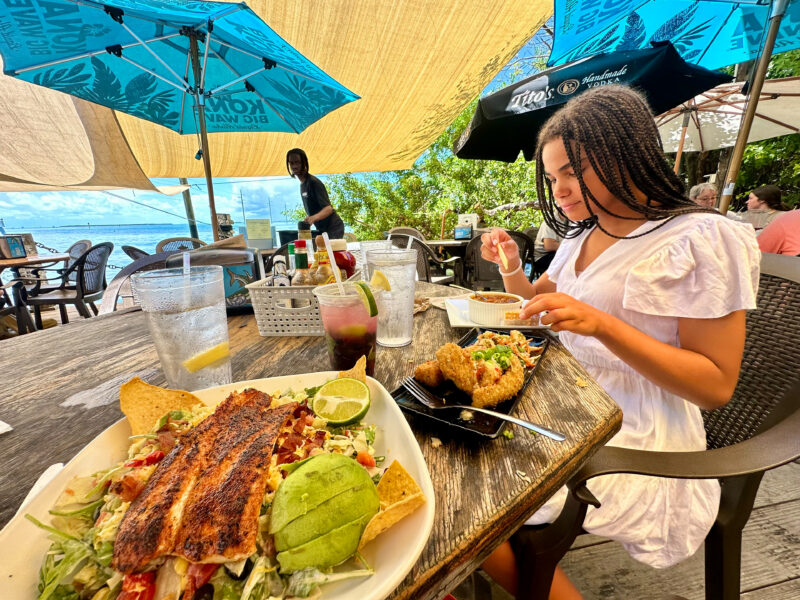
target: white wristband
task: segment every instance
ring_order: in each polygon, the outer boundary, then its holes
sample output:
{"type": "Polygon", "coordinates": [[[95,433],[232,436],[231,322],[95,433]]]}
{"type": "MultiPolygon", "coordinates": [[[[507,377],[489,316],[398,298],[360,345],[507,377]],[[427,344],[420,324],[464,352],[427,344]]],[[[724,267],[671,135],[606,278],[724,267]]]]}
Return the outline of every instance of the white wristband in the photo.
{"type": "Polygon", "coordinates": [[[522,263],[520,260],[520,264],[513,270],[509,272],[505,272],[501,269],[499,265],[498,264],[498,269],[501,275],[501,276],[506,277],[514,275],[522,270],[522,263]]]}

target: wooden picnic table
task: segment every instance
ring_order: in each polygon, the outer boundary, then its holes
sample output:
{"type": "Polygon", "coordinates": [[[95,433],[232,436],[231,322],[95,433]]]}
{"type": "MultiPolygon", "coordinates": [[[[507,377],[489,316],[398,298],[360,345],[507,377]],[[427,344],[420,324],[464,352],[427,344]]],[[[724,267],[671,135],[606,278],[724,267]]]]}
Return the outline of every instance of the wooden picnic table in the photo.
{"type": "MultiPolygon", "coordinates": [[[[436,519],[426,548],[408,576],[392,595],[392,599],[438,600],[469,574],[575,472],[579,465],[620,428],[622,411],[554,338],[515,414],[564,433],[568,437],[562,444],[515,427],[513,440],[502,436],[490,441],[459,438],[414,415],[407,415],[428,466],[435,490],[436,519]],[[440,448],[432,443],[433,435],[442,440],[440,448]]],[[[0,473],[0,526],[9,520],[38,476],[52,463],[68,461],[104,429],[122,417],[118,404],[118,386],[135,375],[160,386],[165,383],[143,314],[136,308],[108,314],[1,342],[0,373],[5,383],[0,403],[0,418],[14,427],[14,431],[0,435],[0,454],[5,462],[0,473]]],[[[236,381],[330,369],[323,337],[260,337],[253,315],[229,316],[233,374],[236,381]]],[[[450,328],[445,311],[432,307],[415,317],[414,342],[403,348],[378,348],[375,376],[390,392],[417,363],[430,359],[438,345],[459,339],[465,331],[450,328]]],[[[437,296],[461,294],[460,290],[419,282],[418,295],[437,296]]]]}

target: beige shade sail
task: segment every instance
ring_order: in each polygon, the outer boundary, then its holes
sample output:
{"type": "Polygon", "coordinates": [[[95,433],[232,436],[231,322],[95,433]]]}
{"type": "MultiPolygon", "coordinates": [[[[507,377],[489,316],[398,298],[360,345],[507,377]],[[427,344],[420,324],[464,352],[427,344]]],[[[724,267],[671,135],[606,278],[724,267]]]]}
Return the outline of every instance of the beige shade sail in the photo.
{"type": "MultiPolygon", "coordinates": [[[[208,135],[214,177],[286,175],[285,154],[292,146],[306,149],[313,174],[407,169],[546,21],[553,4],[542,0],[309,0],[302,2],[270,2],[255,0],[248,3],[275,31],[339,82],[362,97],[333,112],[298,135],[283,133],[216,133],[208,135]]],[[[0,77],[0,191],[91,190],[122,188],[155,189],[148,177],[203,177],[203,162],[194,159],[199,143],[194,135],[182,136],[164,127],[56,92],[7,77],[0,77]]],[[[181,187],[158,190],[175,194],[181,187]]]]}
{"type": "MultiPolygon", "coordinates": [[[[411,167],[414,161],[533,35],[552,12],[552,3],[541,0],[402,0],[309,0],[302,2],[272,2],[253,0],[247,4],[281,36],[341,84],[362,98],[330,113],[299,135],[284,133],[211,133],[209,139],[213,175],[219,177],[286,175],[285,151],[298,146],[307,151],[312,174],[391,170],[411,167]]],[[[157,125],[118,112],[118,120],[136,159],[149,177],[203,177],[203,162],[193,159],[199,146],[195,136],[183,136],[157,125]]]]}

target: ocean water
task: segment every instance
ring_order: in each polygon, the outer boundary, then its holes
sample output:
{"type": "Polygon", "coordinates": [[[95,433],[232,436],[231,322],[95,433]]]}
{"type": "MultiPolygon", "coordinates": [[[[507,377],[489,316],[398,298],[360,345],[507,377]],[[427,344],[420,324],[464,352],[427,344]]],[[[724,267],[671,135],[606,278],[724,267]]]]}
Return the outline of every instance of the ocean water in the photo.
{"type": "MultiPolygon", "coordinates": [[[[179,224],[71,226],[38,228],[28,228],[24,230],[6,229],[6,234],[21,233],[29,233],[33,235],[35,242],[40,243],[59,252],[65,252],[74,242],[84,239],[90,240],[94,244],[111,241],[114,245],[114,249],[109,259],[106,274],[109,283],[119,270],[133,261],[122,251],[122,245],[131,245],[150,253],[155,253],[155,247],[161,240],[172,237],[190,237],[189,227],[184,223],[179,224]]],[[[213,241],[211,225],[198,225],[198,237],[209,244],[213,241]]],[[[296,228],[296,223],[274,223],[277,230],[296,228]]],[[[47,253],[46,249],[38,248],[40,254],[47,253]]],[[[238,233],[238,228],[234,231],[238,233]]]]}

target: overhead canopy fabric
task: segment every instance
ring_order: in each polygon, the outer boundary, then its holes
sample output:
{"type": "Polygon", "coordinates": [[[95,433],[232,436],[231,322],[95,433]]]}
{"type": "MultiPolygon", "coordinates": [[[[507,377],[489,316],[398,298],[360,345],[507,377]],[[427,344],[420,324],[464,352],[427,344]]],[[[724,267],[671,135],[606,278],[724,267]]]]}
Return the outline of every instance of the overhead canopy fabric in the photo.
{"type": "MultiPolygon", "coordinates": [[[[362,99],[334,111],[298,135],[291,133],[210,133],[214,177],[238,177],[286,174],[285,152],[294,146],[306,149],[312,173],[329,173],[392,170],[410,167],[415,160],[539,28],[551,12],[552,4],[543,0],[454,0],[446,3],[437,0],[386,2],[382,0],[312,0],[305,2],[270,3],[265,0],[255,0],[247,4],[285,40],[362,99]]],[[[182,136],[165,128],[122,113],[115,113],[128,152],[129,166],[115,165],[124,149],[117,145],[113,155],[101,155],[92,147],[94,184],[125,188],[117,183],[132,178],[137,163],[146,177],[202,177],[203,163],[194,159],[199,144],[193,136],[182,136]]],[[[32,150],[23,135],[21,139],[0,142],[0,167],[6,166],[6,155],[26,156],[32,150]]],[[[41,170],[38,183],[58,181],[64,170],[50,156],[40,152],[41,170]]],[[[84,187],[90,180],[75,184],[86,172],[86,158],[74,161],[85,166],[81,175],[75,166],[68,185],[84,187]]],[[[0,102],[2,122],[22,119],[0,102]]],[[[9,190],[2,181],[12,174],[0,170],[0,190],[9,190]]],[[[82,140],[81,151],[85,157],[87,141],[76,131],[74,140],[82,140]]],[[[0,94],[11,78],[3,77],[0,94]]]]}

